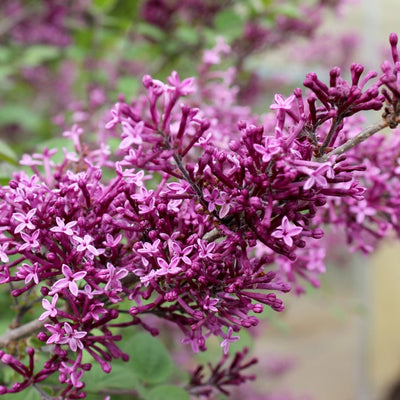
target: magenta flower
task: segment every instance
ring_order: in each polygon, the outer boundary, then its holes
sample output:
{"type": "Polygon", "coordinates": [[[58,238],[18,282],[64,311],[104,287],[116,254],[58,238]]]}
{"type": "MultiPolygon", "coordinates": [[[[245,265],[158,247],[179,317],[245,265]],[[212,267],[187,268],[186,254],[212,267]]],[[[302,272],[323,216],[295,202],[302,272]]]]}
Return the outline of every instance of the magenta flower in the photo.
{"type": "Polygon", "coordinates": [[[20,222],[16,227],[14,231],[14,233],[18,233],[27,228],[32,230],[36,228],[36,226],[32,223],[31,219],[36,213],[36,208],[29,210],[29,212],[25,215],[20,213],[17,213],[13,214],[14,219],[19,222],[20,222]]]}
{"type": "Polygon", "coordinates": [[[9,245],[9,242],[4,242],[0,247],[0,261],[4,263],[10,262],[7,254],[6,251],[9,245]]]}
{"type": "Polygon", "coordinates": [[[156,271],[156,275],[158,276],[169,275],[173,275],[178,273],[183,269],[180,267],[178,267],[180,260],[180,258],[175,256],[171,259],[170,263],[159,257],[157,258],[157,262],[160,268],[156,271]]]}
{"type": "Polygon", "coordinates": [[[111,235],[107,233],[106,236],[106,240],[102,242],[103,245],[110,248],[114,248],[118,245],[122,238],[122,235],[120,234],[115,238],[111,235]]]}
{"type": "Polygon", "coordinates": [[[280,143],[281,142],[277,140],[271,136],[267,136],[265,139],[265,144],[266,145],[262,146],[256,143],[253,146],[256,151],[262,155],[262,161],[266,163],[270,162],[274,155],[279,154],[282,150],[280,143]]]}
{"type": "Polygon", "coordinates": [[[87,275],[87,271],[79,271],[74,274],[68,265],[62,264],[62,272],[65,277],[55,282],[52,287],[50,294],[53,294],[59,292],[64,288],[68,287],[70,291],[74,296],[78,296],[78,287],[76,282],[82,279],[87,275]]]}
{"type": "Polygon", "coordinates": [[[149,204],[143,204],[139,205],[139,214],[145,214],[153,212],[155,209],[155,199],[153,196],[148,203],[149,204]]]}
{"type": "Polygon", "coordinates": [[[214,298],[211,298],[207,295],[203,301],[202,308],[207,311],[208,310],[215,312],[219,311],[218,310],[215,306],[218,304],[219,300],[214,298]]]}
{"type": "Polygon", "coordinates": [[[155,279],[157,276],[156,271],[152,269],[146,275],[140,276],[140,280],[142,284],[143,284],[147,287],[151,281],[155,279]]]}
{"type": "Polygon", "coordinates": [[[227,333],[228,334],[224,335],[224,340],[221,342],[220,347],[223,347],[223,350],[224,354],[228,354],[229,350],[230,344],[231,343],[235,342],[241,338],[238,336],[232,336],[233,332],[233,328],[230,326],[228,329],[227,333]]]}
{"type": "Polygon", "coordinates": [[[365,200],[361,200],[356,202],[356,204],[350,207],[350,211],[352,211],[356,216],[356,220],[358,224],[362,224],[364,222],[365,218],[371,216],[375,215],[377,211],[376,208],[369,206],[367,201],[365,200]]]}
{"type": "Polygon", "coordinates": [[[208,203],[208,209],[211,213],[212,212],[216,209],[216,205],[220,206],[225,204],[225,201],[223,197],[224,197],[225,193],[220,193],[219,189],[214,188],[210,194],[210,192],[206,187],[203,191],[203,197],[208,203]]]}
{"type": "Polygon", "coordinates": [[[134,145],[140,145],[142,142],[142,137],[141,137],[144,127],[144,122],[142,121],[132,126],[133,121],[122,121],[121,125],[122,125],[123,129],[122,136],[122,140],[119,147],[121,150],[126,149],[134,145]]]}
{"type": "Polygon", "coordinates": [[[39,265],[36,261],[32,266],[28,264],[24,263],[23,263],[21,267],[17,267],[17,272],[16,276],[19,278],[25,279],[25,284],[28,284],[32,279],[36,285],[39,284],[38,269],[39,271],[39,265]]]}
{"type": "Polygon", "coordinates": [[[72,236],[74,235],[74,231],[72,229],[77,223],[77,221],[72,221],[66,224],[65,223],[60,217],[56,217],[57,226],[50,229],[50,231],[55,232],[63,233],[67,235],[68,236],[72,236]]]}
{"type": "Polygon", "coordinates": [[[159,252],[160,239],[156,239],[153,243],[148,242],[144,242],[142,245],[143,247],[138,249],[137,251],[142,254],[155,254],[159,252]]]}
{"type": "Polygon", "coordinates": [[[21,251],[26,250],[31,251],[32,249],[36,249],[40,247],[40,242],[39,244],[38,238],[40,233],[39,229],[30,234],[23,232],[20,233],[21,237],[24,241],[24,242],[26,242],[19,246],[18,250],[21,252],[21,251]]]}
{"type": "Polygon", "coordinates": [[[208,258],[212,260],[216,258],[217,254],[213,253],[216,243],[214,242],[208,243],[204,240],[198,239],[197,241],[198,245],[199,255],[200,258],[208,258]]]}
{"type": "Polygon", "coordinates": [[[167,79],[168,83],[176,89],[178,95],[181,96],[185,96],[194,92],[196,88],[195,87],[195,82],[194,78],[188,78],[181,81],[176,71],[173,71],[169,77],[167,79]]]}
{"type": "Polygon", "coordinates": [[[287,216],[283,216],[282,222],[281,226],[276,229],[271,235],[272,236],[276,238],[283,239],[284,243],[288,246],[291,247],[293,244],[293,240],[292,238],[298,235],[302,232],[303,228],[299,227],[294,224],[289,222],[287,216]]]}
{"type": "Polygon", "coordinates": [[[123,170],[123,167],[121,162],[117,162],[116,165],[116,172],[118,176],[125,178],[126,182],[132,184],[132,183],[139,187],[143,186],[144,173],[143,169],[136,173],[135,169],[127,169],[123,170]]]}
{"type": "Polygon", "coordinates": [[[82,238],[78,236],[73,236],[73,237],[79,244],[77,247],[77,251],[82,252],[89,251],[93,256],[97,256],[103,253],[103,249],[97,249],[90,243],[94,240],[93,239],[90,235],[86,234],[85,234],[83,238],[82,238]]]}
{"type": "Polygon", "coordinates": [[[182,248],[177,242],[173,242],[171,246],[173,253],[181,259],[184,263],[188,265],[192,265],[192,260],[188,257],[189,255],[192,251],[194,247],[193,245],[182,248]]]}
{"type": "Polygon", "coordinates": [[[79,339],[81,339],[87,335],[87,332],[81,331],[76,331],[78,330],[72,328],[68,322],[65,322],[64,325],[65,334],[66,336],[59,338],[57,342],[55,343],[62,344],[68,344],[71,350],[75,352],[76,352],[78,348],[81,349],[84,347],[82,341],[79,339]]]}
{"type": "Polygon", "coordinates": [[[53,297],[51,303],[46,299],[42,299],[42,305],[45,310],[48,310],[41,314],[39,318],[40,321],[44,320],[49,317],[56,317],[57,315],[57,311],[56,307],[55,307],[58,300],[58,294],[56,293],[53,297]]]}
{"type": "Polygon", "coordinates": [[[54,326],[53,326],[49,324],[44,324],[44,326],[51,334],[51,336],[47,339],[46,344],[58,343],[61,339],[64,333],[59,324],[57,324],[54,326]]]}
{"type": "Polygon", "coordinates": [[[281,94],[276,94],[274,97],[275,104],[270,105],[270,109],[275,110],[282,110],[286,111],[291,109],[293,101],[295,100],[295,96],[293,95],[289,96],[286,100],[281,94]]]}
{"type": "Polygon", "coordinates": [[[96,321],[97,321],[100,319],[99,315],[102,314],[106,314],[107,312],[107,310],[103,307],[104,305],[105,304],[100,302],[98,303],[94,303],[90,305],[89,310],[87,315],[86,315],[84,320],[88,319],[92,319],[96,321]]]}
{"type": "Polygon", "coordinates": [[[128,270],[124,268],[121,268],[117,270],[111,263],[107,263],[107,272],[108,272],[107,276],[108,280],[104,288],[105,292],[112,290],[116,291],[120,291],[122,287],[121,282],[122,279],[127,276],[128,272],[128,270]]]}

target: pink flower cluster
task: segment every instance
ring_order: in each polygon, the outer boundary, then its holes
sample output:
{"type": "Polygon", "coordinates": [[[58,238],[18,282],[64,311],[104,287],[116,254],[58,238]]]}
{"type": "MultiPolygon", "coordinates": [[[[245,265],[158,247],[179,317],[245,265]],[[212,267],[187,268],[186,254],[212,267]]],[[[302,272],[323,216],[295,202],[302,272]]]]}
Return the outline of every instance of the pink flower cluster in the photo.
{"type": "MultiPolygon", "coordinates": [[[[21,391],[57,372],[64,389],[60,396],[72,399],[85,397],[82,376],[92,365],[82,360],[84,351],[101,365],[104,372],[110,372],[112,359],[129,357],[117,346],[122,328],[138,325],[155,336],[157,329],[147,323],[146,314],[153,314],[176,325],[182,333],[181,341],[196,352],[205,350],[207,337],[219,336],[225,355],[240,329],[258,325],[257,315],[266,306],[280,312],[285,307],[276,294],[288,292],[293,284],[300,291],[299,277],[318,285],[317,277],[324,269],[324,249],[318,244],[323,235],[322,224],[344,225],[351,238],[365,245],[364,233],[380,239],[391,228],[398,232],[399,172],[398,135],[392,136],[391,151],[382,154],[367,143],[383,142],[379,136],[362,144],[357,153],[352,147],[358,137],[356,113],[366,110],[379,110],[386,101],[385,118],[380,127],[397,124],[399,89],[396,38],[392,35],[394,66],[384,62],[382,76],[370,83],[377,74],[368,72],[362,79],[363,67],[355,63],[351,68],[351,81],[343,80],[337,67],[331,71],[329,86],[320,81],[315,74],[308,74],[304,85],[311,90],[306,95],[298,88],[287,98],[277,95],[264,125],[240,120],[227,128],[232,115],[218,123],[221,108],[215,108],[212,122],[206,117],[211,104],[201,107],[196,96],[196,82],[193,78],[181,79],[174,71],[165,83],[146,75],[142,80],[147,93],[130,104],[120,101],[114,107],[106,127],[110,136],[120,138],[119,148],[112,154],[104,134],[99,147],[92,150],[85,141],[81,130],[77,125],[65,134],[74,142],[75,152],[64,151],[63,161],[55,163],[53,150],[24,157],[23,164],[32,168],[32,176],[23,171],[15,174],[9,185],[0,188],[0,283],[9,285],[15,298],[28,293],[40,298],[43,309],[38,318],[44,324],[37,338],[49,347],[50,354],[42,369],[34,373],[34,349],[29,350],[29,367],[25,366],[12,355],[1,353],[1,361],[15,370],[24,380],[10,388],[0,387],[1,394],[21,391]],[[129,321],[120,322],[119,313],[129,314],[129,321]],[[365,159],[371,163],[369,171],[365,172],[365,159]],[[222,144],[218,138],[229,136],[222,144]]],[[[239,357],[217,384],[223,393],[225,379],[233,370],[239,357]]],[[[203,382],[199,371],[192,382],[203,382]]],[[[34,308],[35,300],[26,309],[34,308]]]]}

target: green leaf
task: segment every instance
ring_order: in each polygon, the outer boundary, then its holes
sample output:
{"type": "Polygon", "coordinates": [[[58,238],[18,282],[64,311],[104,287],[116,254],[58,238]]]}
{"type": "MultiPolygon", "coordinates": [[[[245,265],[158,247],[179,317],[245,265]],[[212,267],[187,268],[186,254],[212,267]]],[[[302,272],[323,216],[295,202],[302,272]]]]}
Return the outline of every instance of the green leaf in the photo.
{"type": "Polygon", "coordinates": [[[7,394],[7,398],[8,397],[12,400],[41,400],[41,396],[38,391],[33,388],[34,387],[29,387],[21,392],[14,394],[7,394]]]}
{"type": "Polygon", "coordinates": [[[190,26],[181,26],[176,29],[176,34],[178,39],[185,43],[192,45],[196,45],[199,41],[199,35],[197,31],[190,26]]]}
{"type": "Polygon", "coordinates": [[[42,121],[40,115],[32,109],[30,109],[21,105],[13,104],[8,104],[0,107],[0,126],[11,124],[17,124],[21,126],[25,129],[29,131],[39,131],[42,121]]]}
{"type": "Polygon", "coordinates": [[[10,61],[12,57],[12,53],[10,48],[5,46],[0,46],[0,63],[6,63],[10,61]]]}
{"type": "Polygon", "coordinates": [[[190,397],[187,392],[183,389],[179,387],[170,385],[161,385],[149,391],[148,396],[146,400],[190,400],[190,397]]]}
{"type": "Polygon", "coordinates": [[[22,65],[27,66],[33,67],[41,64],[44,62],[52,60],[59,57],[60,53],[60,49],[56,47],[52,46],[38,45],[34,45],[36,46],[31,46],[27,48],[23,55],[21,62],[22,65]]]}
{"type": "Polygon", "coordinates": [[[113,388],[128,389],[136,389],[140,384],[136,375],[126,364],[127,363],[121,364],[113,363],[111,372],[107,374],[102,370],[99,364],[95,363],[90,371],[84,374],[84,379],[86,383],[86,390],[96,392],[100,390],[105,390],[113,388]]]}
{"type": "Polygon", "coordinates": [[[153,39],[157,41],[161,41],[166,38],[165,37],[165,32],[153,25],[146,23],[142,22],[142,23],[136,25],[136,28],[139,34],[153,39]]]}
{"type": "Polygon", "coordinates": [[[117,88],[118,93],[121,93],[126,96],[127,99],[130,99],[134,97],[137,93],[139,89],[140,85],[138,79],[135,77],[131,77],[125,76],[118,79],[117,85],[116,90],[117,88]]]}
{"type": "Polygon", "coordinates": [[[110,15],[115,17],[119,19],[121,21],[126,20],[131,23],[133,22],[137,14],[138,10],[139,2],[130,0],[131,1],[123,0],[117,0],[114,7],[113,8],[110,13],[110,15]]]}
{"type": "Polygon", "coordinates": [[[103,11],[108,11],[114,7],[116,3],[116,0],[93,0],[94,5],[99,9],[103,11]]]}
{"type": "Polygon", "coordinates": [[[163,344],[156,338],[147,333],[140,333],[135,335],[122,347],[131,357],[128,365],[132,368],[136,375],[146,382],[154,384],[164,382],[171,374],[173,367],[172,361],[168,352],[163,344]]]}
{"type": "Polygon", "coordinates": [[[18,160],[17,156],[11,148],[4,141],[0,140],[0,160],[13,165],[18,165],[18,160]]]}
{"type": "Polygon", "coordinates": [[[278,7],[275,11],[277,15],[281,15],[285,16],[289,18],[299,18],[301,15],[299,8],[296,4],[292,4],[288,3],[278,7]]]}
{"type": "Polygon", "coordinates": [[[242,19],[235,10],[231,9],[226,9],[218,14],[215,19],[215,26],[218,32],[224,36],[228,41],[232,41],[233,39],[237,38],[242,34],[243,30],[243,23],[242,19]]]}

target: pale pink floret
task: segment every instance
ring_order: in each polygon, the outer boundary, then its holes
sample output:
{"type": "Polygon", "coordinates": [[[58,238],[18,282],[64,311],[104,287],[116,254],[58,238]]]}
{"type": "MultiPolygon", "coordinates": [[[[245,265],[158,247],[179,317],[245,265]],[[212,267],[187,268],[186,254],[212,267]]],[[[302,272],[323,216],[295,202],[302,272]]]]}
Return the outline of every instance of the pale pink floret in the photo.
{"type": "Polygon", "coordinates": [[[76,331],[78,330],[72,328],[68,322],[64,322],[64,328],[66,336],[63,337],[59,339],[57,343],[60,344],[68,344],[71,350],[75,352],[76,352],[78,348],[81,349],[84,347],[82,341],[79,339],[81,339],[87,335],[87,332],[81,331],[76,331]]]}
{"type": "Polygon", "coordinates": [[[69,266],[63,264],[62,269],[63,274],[65,277],[55,282],[52,287],[50,294],[59,292],[63,289],[68,287],[70,291],[74,296],[78,296],[78,287],[76,282],[82,279],[86,276],[87,272],[85,271],[80,271],[73,273],[69,266]]]}
{"type": "Polygon", "coordinates": [[[45,310],[46,310],[39,318],[40,321],[44,320],[49,317],[56,317],[57,313],[56,304],[58,300],[58,294],[56,293],[53,297],[51,303],[46,299],[42,299],[42,305],[45,310]]]}
{"type": "Polygon", "coordinates": [[[283,216],[282,223],[280,227],[279,227],[271,234],[272,236],[283,240],[286,245],[290,247],[293,245],[293,237],[299,235],[302,231],[304,229],[294,224],[289,222],[287,216],[283,216]]]}

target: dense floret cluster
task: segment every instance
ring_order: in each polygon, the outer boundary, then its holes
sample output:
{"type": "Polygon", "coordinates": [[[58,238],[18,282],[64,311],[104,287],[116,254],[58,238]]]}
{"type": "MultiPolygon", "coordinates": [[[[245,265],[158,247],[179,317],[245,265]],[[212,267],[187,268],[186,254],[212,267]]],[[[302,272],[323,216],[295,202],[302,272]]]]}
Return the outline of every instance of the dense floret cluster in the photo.
{"type": "MultiPolygon", "coordinates": [[[[280,297],[292,289],[298,293],[304,290],[303,279],[318,287],[318,277],[325,269],[324,228],[343,229],[353,247],[368,253],[376,247],[378,240],[393,232],[399,235],[400,151],[398,130],[388,137],[376,133],[387,127],[396,128],[400,113],[400,67],[396,35],[390,35],[393,62],[384,61],[381,74],[365,71],[361,64],[352,64],[349,80],[344,79],[339,68],[331,69],[329,84],[322,82],[315,73],[308,74],[304,82],[305,90],[297,89],[288,97],[276,93],[270,112],[260,117],[251,115],[249,108],[237,105],[238,88],[233,85],[235,70],[217,71],[214,66],[232,49],[221,39],[214,48],[205,52],[199,78],[181,79],[175,71],[163,82],[148,75],[143,77],[144,93],[128,104],[122,97],[111,110],[107,121],[95,141],[77,124],[63,134],[73,142],[73,151],[49,149],[21,158],[22,167],[6,185],[0,187],[0,285],[7,285],[18,306],[17,326],[0,337],[0,360],[16,372],[21,381],[10,386],[0,386],[0,394],[19,392],[56,374],[62,387],[59,399],[85,398],[83,375],[96,361],[107,374],[114,358],[127,361],[129,357],[118,345],[124,330],[137,324],[152,335],[158,335],[157,325],[147,318],[150,314],[175,325],[181,332],[180,340],[195,352],[204,351],[211,336],[219,337],[224,356],[207,381],[200,366],[193,374],[187,388],[190,393],[210,397],[215,389],[228,394],[226,386],[239,384],[254,378],[242,372],[256,361],[244,362],[246,351],[237,354],[230,365],[226,365],[230,344],[239,340],[238,331],[258,325],[257,315],[267,306],[278,312],[285,308],[280,297]],[[10,342],[37,333],[38,345],[27,347],[28,365],[22,363],[10,346],[10,342]],[[382,121],[364,130],[361,112],[382,110],[382,121]],[[48,356],[42,367],[37,368],[35,358],[37,351],[48,356]],[[34,316],[36,303],[41,303],[42,309],[34,316]],[[30,311],[30,322],[21,324],[30,311]]],[[[141,12],[155,18],[152,7],[166,2],[148,1],[141,12]]]]}

